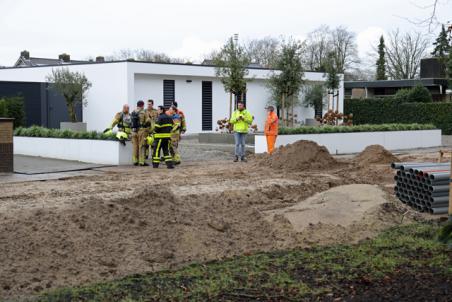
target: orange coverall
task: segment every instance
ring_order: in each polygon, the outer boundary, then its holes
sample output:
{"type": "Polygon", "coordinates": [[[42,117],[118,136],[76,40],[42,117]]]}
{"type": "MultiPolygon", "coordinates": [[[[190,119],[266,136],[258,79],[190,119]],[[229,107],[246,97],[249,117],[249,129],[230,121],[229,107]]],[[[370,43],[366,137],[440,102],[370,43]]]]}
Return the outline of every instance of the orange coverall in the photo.
{"type": "Polygon", "coordinates": [[[267,119],[265,125],[264,133],[266,136],[268,151],[269,154],[272,154],[274,150],[276,140],[278,133],[278,117],[276,113],[274,112],[268,112],[267,117],[267,119]]]}

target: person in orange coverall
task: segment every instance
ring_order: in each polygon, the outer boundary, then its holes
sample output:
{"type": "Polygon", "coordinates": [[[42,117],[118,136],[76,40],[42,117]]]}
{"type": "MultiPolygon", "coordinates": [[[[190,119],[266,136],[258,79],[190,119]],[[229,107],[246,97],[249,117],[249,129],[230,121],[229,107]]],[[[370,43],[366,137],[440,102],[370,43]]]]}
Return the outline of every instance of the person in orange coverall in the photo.
{"type": "Polygon", "coordinates": [[[274,108],[273,106],[269,106],[265,109],[267,109],[267,117],[265,125],[264,133],[266,137],[267,143],[268,153],[271,154],[273,153],[275,146],[276,139],[278,134],[278,117],[276,113],[274,112],[274,108]]]}

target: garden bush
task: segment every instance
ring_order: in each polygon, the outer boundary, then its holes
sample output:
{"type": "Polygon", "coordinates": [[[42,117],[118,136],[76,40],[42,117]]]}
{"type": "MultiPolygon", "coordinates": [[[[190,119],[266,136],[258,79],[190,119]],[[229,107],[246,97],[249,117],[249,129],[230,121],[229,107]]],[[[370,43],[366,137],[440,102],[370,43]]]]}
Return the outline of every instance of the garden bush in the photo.
{"type": "Polygon", "coordinates": [[[392,97],[393,100],[400,103],[429,103],[433,101],[432,96],[428,89],[422,85],[418,85],[414,87],[409,89],[402,89],[398,90],[396,94],[392,97]]]}
{"type": "Polygon", "coordinates": [[[20,127],[25,125],[25,111],[23,99],[22,97],[10,97],[6,98],[0,98],[0,117],[14,118],[14,127],[20,127]]]}
{"type": "Polygon", "coordinates": [[[342,126],[332,126],[328,125],[320,126],[304,126],[296,128],[279,128],[279,134],[283,135],[286,134],[311,134],[334,133],[366,132],[396,131],[423,130],[429,130],[437,128],[432,124],[378,124],[380,125],[362,124],[364,125],[342,126]]]}
{"type": "Polygon", "coordinates": [[[392,97],[380,99],[353,99],[345,101],[344,112],[347,114],[353,114],[353,121],[355,125],[368,124],[380,124],[393,123],[410,124],[414,123],[423,124],[432,124],[443,131],[443,134],[452,134],[452,103],[438,103],[434,102],[428,103],[401,103],[397,101],[392,97]]]}
{"type": "Polygon", "coordinates": [[[20,128],[15,129],[14,134],[16,136],[36,137],[55,138],[83,139],[104,140],[115,140],[116,138],[115,134],[106,134],[99,132],[94,131],[84,132],[77,132],[69,130],[52,129],[38,126],[33,126],[28,128],[18,127],[20,128]]]}

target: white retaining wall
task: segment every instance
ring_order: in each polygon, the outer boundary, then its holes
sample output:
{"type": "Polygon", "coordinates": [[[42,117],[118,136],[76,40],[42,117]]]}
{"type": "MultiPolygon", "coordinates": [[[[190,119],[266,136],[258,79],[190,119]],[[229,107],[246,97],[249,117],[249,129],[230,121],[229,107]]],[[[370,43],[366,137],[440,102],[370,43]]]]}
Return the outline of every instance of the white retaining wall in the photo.
{"type": "MultiPolygon", "coordinates": [[[[414,131],[402,131],[370,132],[340,133],[314,134],[290,135],[278,135],[276,143],[276,147],[290,144],[300,140],[308,140],[316,142],[317,144],[325,146],[331,154],[340,154],[357,153],[363,151],[367,146],[377,144],[382,146],[388,150],[396,150],[433,147],[441,146],[441,130],[416,130],[414,131]]],[[[267,152],[267,147],[265,135],[256,135],[255,140],[255,153],[262,153],[267,152]]]]}
{"type": "Polygon", "coordinates": [[[131,153],[132,155],[132,146],[131,142],[127,142],[125,147],[117,141],[99,140],[75,139],[51,138],[27,137],[14,136],[14,154],[69,160],[100,164],[113,165],[125,165],[132,164],[131,153]]]}

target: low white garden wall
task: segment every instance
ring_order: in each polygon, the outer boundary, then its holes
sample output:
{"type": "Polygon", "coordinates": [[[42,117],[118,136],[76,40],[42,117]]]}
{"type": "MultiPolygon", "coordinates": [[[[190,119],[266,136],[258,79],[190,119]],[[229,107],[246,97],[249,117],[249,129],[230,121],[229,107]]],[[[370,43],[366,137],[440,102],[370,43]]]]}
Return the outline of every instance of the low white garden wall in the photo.
{"type": "MultiPolygon", "coordinates": [[[[376,132],[333,133],[317,134],[283,135],[278,135],[276,143],[276,147],[290,144],[300,140],[308,140],[316,142],[317,144],[325,146],[331,154],[340,154],[357,153],[363,151],[367,146],[377,144],[382,146],[389,150],[399,150],[406,149],[423,148],[441,146],[442,142],[441,137],[441,130],[415,130],[411,131],[398,131],[376,132]]],[[[255,140],[255,153],[262,153],[267,152],[267,147],[265,135],[256,135],[255,140]]]]}
{"type": "Polygon", "coordinates": [[[14,154],[52,158],[68,160],[72,160],[90,163],[113,165],[125,165],[132,164],[131,153],[132,155],[132,146],[131,142],[127,142],[125,147],[117,141],[101,140],[74,139],[54,138],[26,137],[14,136],[14,154]]]}

